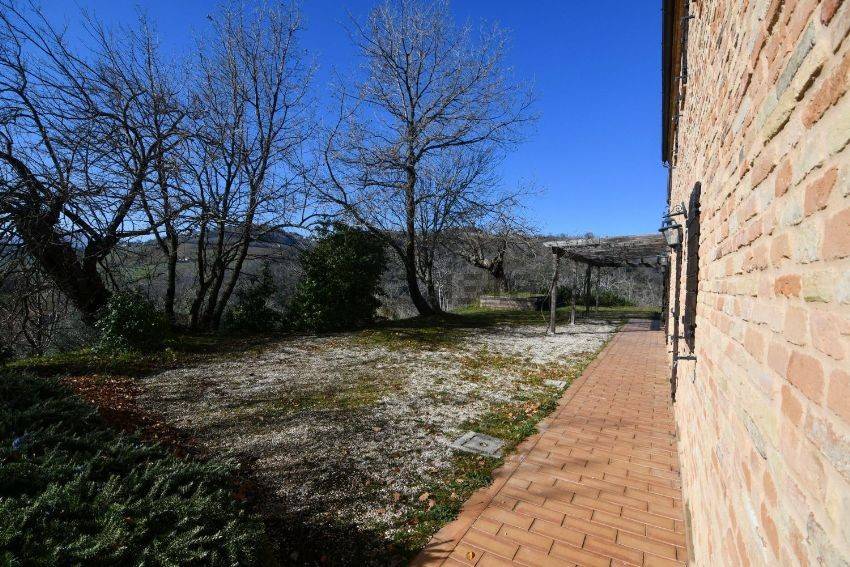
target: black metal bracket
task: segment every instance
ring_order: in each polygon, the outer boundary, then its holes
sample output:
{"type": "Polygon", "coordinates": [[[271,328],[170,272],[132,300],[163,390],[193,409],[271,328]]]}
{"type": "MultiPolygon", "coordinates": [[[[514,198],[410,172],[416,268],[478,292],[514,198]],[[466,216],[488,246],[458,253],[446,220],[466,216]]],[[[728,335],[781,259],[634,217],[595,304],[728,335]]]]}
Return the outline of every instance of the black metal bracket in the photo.
{"type": "Polygon", "coordinates": [[[687,216],[687,210],[684,202],[682,202],[671,209],[667,213],[662,216],[665,218],[670,218],[676,216],[687,216]]]}

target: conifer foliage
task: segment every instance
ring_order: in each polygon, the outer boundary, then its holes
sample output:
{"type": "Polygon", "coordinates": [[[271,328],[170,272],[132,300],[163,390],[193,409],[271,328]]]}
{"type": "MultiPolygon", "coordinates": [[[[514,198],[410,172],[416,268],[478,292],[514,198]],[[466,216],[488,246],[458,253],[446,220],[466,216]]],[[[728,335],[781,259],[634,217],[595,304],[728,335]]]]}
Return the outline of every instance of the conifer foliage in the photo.
{"type": "Polygon", "coordinates": [[[232,463],[177,459],[161,446],[150,445],[108,427],[95,411],[55,381],[20,375],[0,375],[0,564],[87,565],[121,564],[134,565],[248,565],[256,563],[264,536],[261,521],[246,512],[234,498],[233,467],[232,463]]]}
{"type": "Polygon", "coordinates": [[[371,233],[336,222],[329,230],[325,230],[313,248],[302,254],[301,261],[305,276],[298,286],[290,308],[290,318],[293,326],[299,329],[322,332],[353,328],[373,321],[380,303],[379,298],[381,277],[386,267],[386,256],[384,244],[371,233]]]}

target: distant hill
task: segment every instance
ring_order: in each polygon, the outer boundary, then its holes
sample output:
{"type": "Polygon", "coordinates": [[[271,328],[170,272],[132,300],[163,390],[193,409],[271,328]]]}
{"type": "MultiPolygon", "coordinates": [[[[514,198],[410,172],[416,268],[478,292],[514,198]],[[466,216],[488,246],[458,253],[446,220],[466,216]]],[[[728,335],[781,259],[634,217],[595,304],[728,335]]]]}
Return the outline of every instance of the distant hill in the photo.
{"type": "MultiPolygon", "coordinates": [[[[252,247],[275,247],[290,246],[299,248],[305,246],[309,246],[310,238],[293,232],[282,230],[273,230],[264,232],[260,231],[260,235],[252,242],[252,247]]],[[[182,239],[183,244],[197,244],[197,235],[192,235],[182,239]]],[[[225,233],[225,240],[238,238],[238,233],[234,230],[225,233]]],[[[217,241],[217,231],[212,231],[208,238],[211,243],[217,241]]]]}

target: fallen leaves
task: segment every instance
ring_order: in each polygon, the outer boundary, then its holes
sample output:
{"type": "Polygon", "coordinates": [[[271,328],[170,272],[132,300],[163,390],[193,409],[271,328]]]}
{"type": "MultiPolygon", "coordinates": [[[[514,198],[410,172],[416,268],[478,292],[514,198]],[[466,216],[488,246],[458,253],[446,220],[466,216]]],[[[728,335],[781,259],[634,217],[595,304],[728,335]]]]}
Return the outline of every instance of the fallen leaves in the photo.
{"type": "Polygon", "coordinates": [[[70,387],[76,394],[97,408],[101,416],[110,424],[124,431],[134,433],[138,431],[143,439],[164,443],[170,447],[177,457],[185,457],[190,451],[195,455],[201,452],[193,437],[164,422],[158,414],[148,411],[136,402],[142,391],[138,383],[128,376],[90,374],[63,378],[63,383],[70,387]]]}

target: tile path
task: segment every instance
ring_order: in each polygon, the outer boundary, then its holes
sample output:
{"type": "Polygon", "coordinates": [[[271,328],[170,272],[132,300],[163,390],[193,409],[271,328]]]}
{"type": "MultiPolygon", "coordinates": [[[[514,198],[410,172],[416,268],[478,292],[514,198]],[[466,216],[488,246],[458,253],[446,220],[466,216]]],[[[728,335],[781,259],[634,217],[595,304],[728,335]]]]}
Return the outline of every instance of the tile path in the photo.
{"type": "Polygon", "coordinates": [[[687,559],[674,421],[669,390],[669,373],[662,331],[652,330],[649,321],[630,321],[613,339],[565,394],[553,415],[540,424],[541,433],[527,439],[494,475],[494,484],[474,494],[465,504],[459,517],[436,534],[412,565],[419,567],[443,565],[447,567],[508,565],[541,566],[585,565],[592,566],[637,565],[651,566],[682,565],[687,559]]]}

